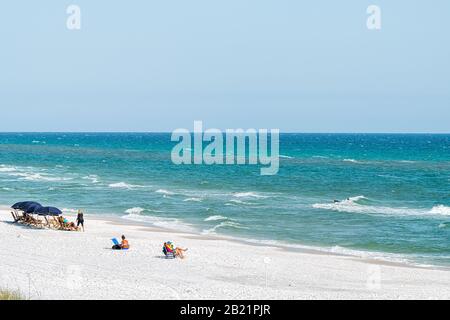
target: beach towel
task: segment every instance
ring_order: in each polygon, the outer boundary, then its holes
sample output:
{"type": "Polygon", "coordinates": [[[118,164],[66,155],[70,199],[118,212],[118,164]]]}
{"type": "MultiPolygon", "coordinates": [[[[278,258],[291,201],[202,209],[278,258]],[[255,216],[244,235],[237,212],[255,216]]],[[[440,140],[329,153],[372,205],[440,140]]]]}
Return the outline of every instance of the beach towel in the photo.
{"type": "Polygon", "coordinates": [[[110,240],[114,243],[113,244],[117,246],[121,244],[119,242],[116,238],[114,238],[110,240]]]}

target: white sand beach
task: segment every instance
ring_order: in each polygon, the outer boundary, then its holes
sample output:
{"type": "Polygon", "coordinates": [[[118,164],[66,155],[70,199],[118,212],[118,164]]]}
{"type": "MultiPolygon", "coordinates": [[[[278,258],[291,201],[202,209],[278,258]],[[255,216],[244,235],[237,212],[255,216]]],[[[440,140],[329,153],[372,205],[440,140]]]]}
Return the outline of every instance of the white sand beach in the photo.
{"type": "Polygon", "coordinates": [[[86,215],[86,232],[70,232],[32,228],[13,223],[9,210],[2,208],[0,215],[0,288],[20,291],[25,298],[34,299],[450,299],[450,271],[392,264],[324,253],[288,251],[277,247],[259,246],[223,239],[192,234],[175,233],[131,223],[104,220],[86,215]],[[186,259],[165,260],[161,252],[162,242],[172,240],[176,245],[189,248],[186,259]],[[111,238],[118,237],[125,233],[132,247],[129,251],[111,251],[111,238]]]}

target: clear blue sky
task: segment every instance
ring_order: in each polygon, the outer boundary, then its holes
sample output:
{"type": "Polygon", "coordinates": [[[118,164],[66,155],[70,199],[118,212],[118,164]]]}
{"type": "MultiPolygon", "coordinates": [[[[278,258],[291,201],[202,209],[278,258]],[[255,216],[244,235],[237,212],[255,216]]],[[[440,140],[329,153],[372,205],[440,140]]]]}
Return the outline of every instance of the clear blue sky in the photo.
{"type": "Polygon", "coordinates": [[[206,127],[231,128],[279,128],[283,131],[310,132],[450,132],[450,0],[377,0],[311,1],[289,0],[132,0],[128,1],[84,0],[2,1],[0,9],[0,91],[1,131],[170,131],[179,127],[191,128],[194,120],[203,120],[206,127]],[[373,32],[366,29],[366,7],[375,3],[382,8],[382,30],[373,32]],[[69,4],[80,5],[83,23],[79,32],[66,30],[66,9],[69,4]]]}

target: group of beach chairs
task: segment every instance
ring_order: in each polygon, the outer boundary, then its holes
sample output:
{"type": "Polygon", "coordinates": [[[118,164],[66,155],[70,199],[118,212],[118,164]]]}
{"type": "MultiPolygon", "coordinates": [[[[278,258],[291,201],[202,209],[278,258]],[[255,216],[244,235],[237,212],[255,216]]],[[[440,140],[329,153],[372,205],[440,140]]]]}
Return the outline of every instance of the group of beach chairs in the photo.
{"type": "Polygon", "coordinates": [[[79,231],[79,228],[76,227],[75,223],[71,222],[67,222],[62,216],[54,217],[56,216],[43,216],[43,220],[38,217],[34,217],[32,214],[28,214],[23,212],[22,213],[16,210],[10,212],[15,222],[32,227],[39,228],[47,228],[56,230],[73,231],[79,231]]]}

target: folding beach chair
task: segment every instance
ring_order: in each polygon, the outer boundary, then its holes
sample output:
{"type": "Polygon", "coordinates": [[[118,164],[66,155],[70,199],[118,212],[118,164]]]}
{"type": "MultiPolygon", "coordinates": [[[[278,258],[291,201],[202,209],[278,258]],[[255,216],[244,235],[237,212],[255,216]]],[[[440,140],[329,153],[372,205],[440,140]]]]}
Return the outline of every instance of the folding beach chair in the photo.
{"type": "Polygon", "coordinates": [[[12,217],[13,215],[14,223],[16,223],[20,220],[19,219],[15,214],[15,213],[11,211],[12,217]]]}
{"type": "Polygon", "coordinates": [[[166,259],[175,259],[176,257],[175,253],[173,249],[170,244],[165,244],[163,248],[163,252],[165,256],[166,259]]]}
{"type": "MultiPolygon", "coordinates": [[[[119,246],[121,245],[119,241],[115,238],[111,239],[112,243],[113,241],[114,246],[119,246]]],[[[129,250],[129,248],[121,248],[121,250],[129,250]]]]}

